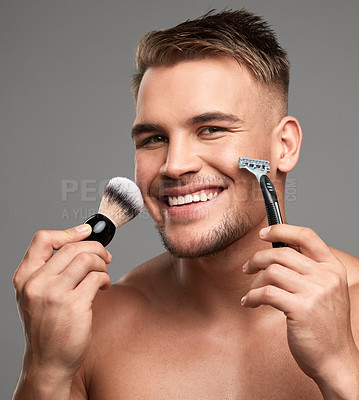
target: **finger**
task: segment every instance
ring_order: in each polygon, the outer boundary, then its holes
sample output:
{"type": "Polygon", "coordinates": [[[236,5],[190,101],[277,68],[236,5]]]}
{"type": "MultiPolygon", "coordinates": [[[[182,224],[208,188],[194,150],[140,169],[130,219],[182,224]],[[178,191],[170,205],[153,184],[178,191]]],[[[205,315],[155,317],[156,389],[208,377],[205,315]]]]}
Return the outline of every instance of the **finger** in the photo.
{"type": "Polygon", "coordinates": [[[59,274],[66,269],[73,260],[81,253],[91,253],[96,255],[103,259],[105,263],[111,263],[111,255],[104,247],[101,243],[94,241],[83,241],[76,243],[69,243],[65,245],[59,250],[53,256],[42,268],[42,272],[49,275],[59,274]]]}
{"type": "Polygon", "coordinates": [[[271,242],[283,242],[297,249],[301,253],[308,256],[316,261],[327,261],[333,258],[333,254],[326,244],[322,240],[311,228],[301,227],[285,224],[279,224],[278,225],[274,225],[265,228],[260,231],[260,236],[263,240],[271,242]]]}
{"type": "Polygon", "coordinates": [[[257,276],[252,283],[251,290],[256,289],[267,286],[275,286],[281,289],[291,293],[297,293],[301,291],[306,288],[305,282],[303,282],[303,276],[294,271],[277,264],[272,264],[264,271],[257,276]]]}
{"type": "Polygon", "coordinates": [[[53,254],[53,250],[57,250],[66,244],[83,240],[91,233],[92,229],[90,225],[86,224],[81,225],[64,230],[39,230],[34,236],[24,257],[25,264],[39,267],[47,262],[53,254]]]}
{"type": "Polygon", "coordinates": [[[261,250],[254,254],[243,266],[243,271],[247,274],[253,274],[266,269],[273,264],[279,264],[293,271],[303,274],[309,274],[315,267],[315,263],[309,258],[289,247],[281,247],[283,248],[261,250]]]}
{"type": "Polygon", "coordinates": [[[295,295],[277,287],[269,285],[267,286],[251,290],[241,300],[242,307],[243,306],[251,308],[255,308],[261,305],[269,305],[287,314],[296,309],[297,306],[296,295],[295,295]]]}
{"type": "Polygon", "coordinates": [[[71,243],[82,240],[88,236],[92,229],[89,225],[84,224],[79,226],[62,231],[39,231],[35,234],[25,255],[19,267],[15,273],[13,279],[13,285],[17,291],[21,291],[28,280],[33,274],[40,272],[41,268],[48,262],[53,255],[54,250],[58,249],[62,246],[71,243]]]}
{"type": "Polygon", "coordinates": [[[59,276],[61,279],[62,284],[64,291],[71,290],[75,289],[85,278],[90,272],[102,272],[108,274],[107,264],[102,258],[95,254],[91,253],[79,253],[68,266],[59,276]]]}
{"type": "MultiPolygon", "coordinates": [[[[75,293],[76,292],[80,298],[93,301],[93,300],[100,289],[109,289],[111,286],[111,282],[110,278],[108,274],[103,272],[91,271],[87,275],[79,284],[75,289],[75,293]]],[[[88,304],[91,306],[91,303],[88,304]]]]}

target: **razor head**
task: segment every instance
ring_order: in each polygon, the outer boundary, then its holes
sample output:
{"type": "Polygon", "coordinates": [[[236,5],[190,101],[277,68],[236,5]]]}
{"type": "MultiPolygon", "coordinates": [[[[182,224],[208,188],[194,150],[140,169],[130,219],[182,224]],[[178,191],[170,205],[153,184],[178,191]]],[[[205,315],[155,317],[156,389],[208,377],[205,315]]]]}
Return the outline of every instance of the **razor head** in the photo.
{"type": "Polygon", "coordinates": [[[248,158],[240,157],[238,162],[239,168],[244,168],[246,169],[256,176],[256,177],[259,183],[261,178],[261,177],[267,173],[268,172],[270,172],[270,165],[269,161],[264,160],[252,159],[248,158]]]}
{"type": "Polygon", "coordinates": [[[258,171],[263,172],[265,173],[270,172],[270,162],[266,160],[251,159],[249,158],[240,157],[238,162],[239,164],[239,168],[245,168],[251,171],[251,172],[258,171]]]}

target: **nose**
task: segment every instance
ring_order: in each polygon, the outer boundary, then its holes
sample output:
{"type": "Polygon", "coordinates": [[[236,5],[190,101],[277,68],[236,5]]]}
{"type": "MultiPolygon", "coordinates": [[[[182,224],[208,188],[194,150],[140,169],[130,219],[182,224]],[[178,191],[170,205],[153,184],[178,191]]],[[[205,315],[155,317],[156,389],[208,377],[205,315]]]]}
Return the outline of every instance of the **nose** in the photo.
{"type": "Polygon", "coordinates": [[[190,139],[183,137],[179,136],[169,141],[166,160],[159,172],[164,176],[174,179],[178,179],[182,176],[189,173],[195,173],[199,171],[202,167],[202,161],[198,154],[196,154],[193,144],[190,139]]]}

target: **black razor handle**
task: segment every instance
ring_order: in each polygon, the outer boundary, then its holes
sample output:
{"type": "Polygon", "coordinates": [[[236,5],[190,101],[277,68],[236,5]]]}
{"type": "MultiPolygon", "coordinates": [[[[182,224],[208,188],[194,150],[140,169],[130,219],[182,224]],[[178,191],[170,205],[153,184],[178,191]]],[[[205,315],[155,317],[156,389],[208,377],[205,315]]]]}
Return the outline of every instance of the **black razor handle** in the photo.
{"type": "Polygon", "coordinates": [[[92,232],[88,237],[83,240],[88,241],[96,241],[100,242],[103,246],[107,246],[110,242],[114,236],[116,231],[116,228],[113,222],[107,217],[101,213],[97,213],[88,218],[84,223],[89,224],[92,228],[92,232]]]}
{"type": "MultiPolygon", "coordinates": [[[[271,181],[267,175],[262,175],[260,178],[260,186],[262,193],[264,199],[268,222],[269,225],[281,224],[283,223],[281,215],[278,201],[276,193],[273,185],[271,181]]],[[[275,248],[282,247],[286,247],[287,245],[281,242],[276,242],[271,244],[275,248]]]]}

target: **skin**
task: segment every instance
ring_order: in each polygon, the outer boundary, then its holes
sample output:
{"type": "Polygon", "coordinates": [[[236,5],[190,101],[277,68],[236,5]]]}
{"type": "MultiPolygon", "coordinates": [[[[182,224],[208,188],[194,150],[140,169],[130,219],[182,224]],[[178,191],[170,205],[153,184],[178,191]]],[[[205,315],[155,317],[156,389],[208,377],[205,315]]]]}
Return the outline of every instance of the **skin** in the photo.
{"type": "Polygon", "coordinates": [[[27,335],[24,366],[14,398],[61,399],[287,399],[357,399],[359,394],[358,309],[359,259],[330,248],[311,229],[282,224],[263,231],[267,224],[263,203],[254,176],[247,171],[238,169],[238,156],[269,159],[271,163],[271,178],[276,187],[282,211],[285,174],[295,166],[299,155],[302,133],[297,120],[289,116],[281,117],[274,107],[264,107],[269,89],[254,82],[247,70],[231,59],[216,58],[179,63],[170,67],[151,68],[146,72],[139,91],[133,132],[136,149],[136,181],[140,188],[147,208],[175,254],[197,254],[191,258],[180,258],[167,252],[139,266],[110,287],[107,272],[110,255],[98,243],[78,242],[89,234],[83,227],[66,231],[41,232],[35,237],[14,278],[20,310],[27,335]],[[215,199],[179,207],[169,207],[165,197],[189,193],[211,192],[215,190],[219,193],[215,199]],[[210,256],[200,256],[216,244],[209,232],[221,232],[224,222],[242,227],[233,231],[232,243],[226,248],[210,256]],[[287,242],[288,248],[273,249],[270,242],[287,242]],[[54,247],[60,251],[52,255],[54,247]]]}

